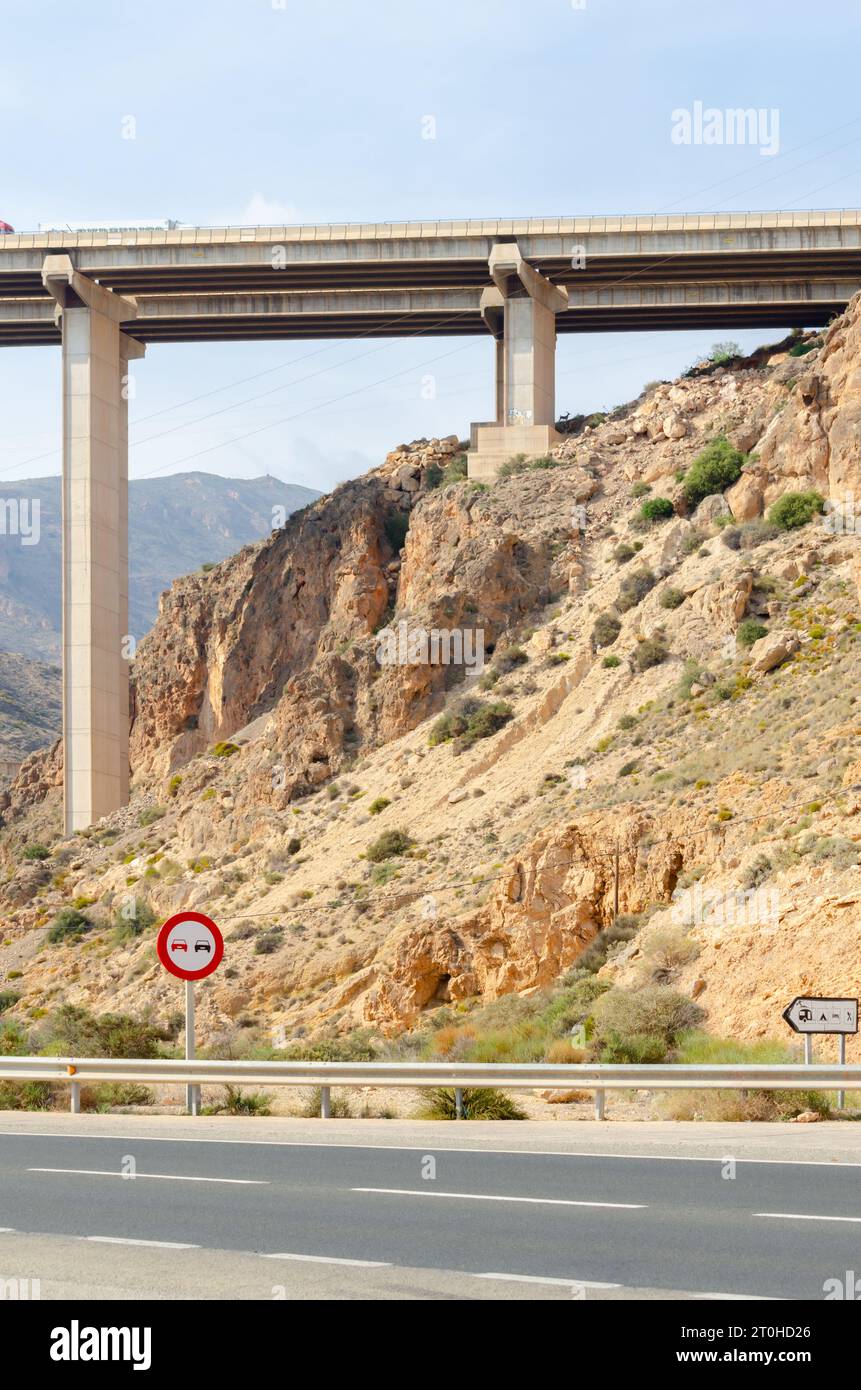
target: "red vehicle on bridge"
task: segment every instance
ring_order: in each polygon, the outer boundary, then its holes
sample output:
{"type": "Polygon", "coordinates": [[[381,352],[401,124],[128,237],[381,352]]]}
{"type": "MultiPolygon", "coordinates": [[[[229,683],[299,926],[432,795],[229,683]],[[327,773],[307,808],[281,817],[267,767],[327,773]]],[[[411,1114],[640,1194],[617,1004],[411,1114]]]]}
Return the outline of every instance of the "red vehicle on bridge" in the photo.
{"type": "Polygon", "coordinates": [[[14,233],[14,229],[12,226],[1,220],[0,221],[0,234],[7,234],[14,233]]]}

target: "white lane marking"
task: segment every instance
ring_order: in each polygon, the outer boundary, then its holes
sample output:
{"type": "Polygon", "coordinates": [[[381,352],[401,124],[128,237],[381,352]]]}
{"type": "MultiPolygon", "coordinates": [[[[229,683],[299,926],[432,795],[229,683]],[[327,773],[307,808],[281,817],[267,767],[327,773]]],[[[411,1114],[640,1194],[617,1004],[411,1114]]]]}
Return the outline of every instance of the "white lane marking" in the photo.
{"type": "Polygon", "coordinates": [[[89,1242],[173,1249],[183,1250],[200,1249],[201,1247],[195,1244],[134,1238],[99,1236],[86,1236],[79,1238],[89,1242]]]}
{"type": "MultiPolygon", "coordinates": [[[[332,1141],[272,1140],[212,1137],[88,1134],[84,1132],[4,1131],[0,1130],[0,1137],[42,1138],[131,1142],[225,1144],[264,1147],[286,1147],[427,1153],[428,1145],[378,1144],[343,1142],[333,1137],[332,1141]]],[[[625,1153],[593,1151],[480,1148],[439,1144],[436,1150],[440,1153],[451,1153],[529,1157],[592,1158],[619,1160],[662,1161],[721,1164],[726,1157],[700,1155],[625,1153]]],[[[783,1166],[861,1167],[861,1161],[848,1161],[834,1158],[818,1160],[762,1158],[748,1157],[735,1159],[737,1163],[783,1166]]]]}
{"type": "Polygon", "coordinates": [[[688,1297],[706,1301],[785,1301],[777,1296],[773,1296],[746,1294],[703,1292],[688,1292],[688,1297]]]}
{"type": "Polygon", "coordinates": [[[428,1197],[551,1205],[624,1209],[644,1209],[647,1204],[639,1204],[532,1197],[450,1192],[427,1190],[394,1189],[371,1187],[353,1187],[351,1191],[359,1193],[428,1197]]]}
{"type": "Polygon", "coordinates": [[[392,1262],[377,1261],[292,1253],[278,1253],[258,1252],[265,1258],[348,1266],[388,1268],[393,1268],[392,1262]]]}
{"type": "Polygon", "coordinates": [[[0,1227],[0,1233],[16,1233],[16,1228],[10,1228],[0,1227]]]}
{"type": "Polygon", "coordinates": [[[68,1168],[32,1167],[25,1171],[36,1173],[71,1174],[101,1176],[124,1179],[130,1181],[145,1179],[233,1184],[244,1185],[271,1185],[269,1180],[257,1180],[160,1174],[154,1173],[125,1173],[114,1170],[84,1170],[68,1168]]]}
{"type": "MultiPolygon", "coordinates": [[[[81,1237],[58,1233],[32,1232],[27,1233],[13,1232],[13,1228],[0,1228],[0,1232],[18,1233],[24,1239],[83,1240],[94,1243],[105,1243],[173,1249],[204,1249],[204,1253],[214,1253],[230,1256],[255,1257],[370,1268],[415,1269],[420,1273],[478,1278],[487,1280],[543,1284],[568,1288],[574,1286],[598,1289],[632,1288],[637,1286],[569,1278],[525,1275],[496,1272],[479,1273],[444,1268],[400,1266],[392,1262],[372,1261],[291,1253],[272,1253],[256,1251],[225,1250],[218,1247],[206,1248],[197,1245],[129,1238],[98,1236],[81,1237]]],[[[705,1292],[677,1291],[655,1288],[655,1293],[679,1292],[690,1299],[755,1301],[784,1301],[776,1296],[705,1292]]]]}
{"type": "Polygon", "coordinates": [[[755,1216],[764,1218],[809,1221],[817,1221],[861,1223],[861,1216],[843,1216],[789,1213],[757,1212],[755,1216]]]}
{"type": "Polygon", "coordinates": [[[620,1288],[621,1284],[578,1279],[574,1277],[566,1278],[523,1275],[491,1272],[493,1273],[480,1273],[473,1275],[478,1279],[570,1287],[601,1289],[613,1289],[620,1288]]]}

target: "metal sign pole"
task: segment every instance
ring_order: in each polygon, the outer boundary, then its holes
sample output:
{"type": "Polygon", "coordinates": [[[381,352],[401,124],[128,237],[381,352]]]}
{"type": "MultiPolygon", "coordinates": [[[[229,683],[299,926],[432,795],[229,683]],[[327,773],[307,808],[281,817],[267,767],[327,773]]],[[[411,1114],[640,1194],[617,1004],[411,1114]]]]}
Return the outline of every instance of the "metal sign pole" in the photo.
{"type": "MultiPolygon", "coordinates": [[[[195,1056],[195,1009],[194,982],[186,979],[185,1060],[193,1060],[195,1056]]],[[[186,1087],[186,1107],[189,1113],[195,1116],[199,1114],[200,1106],[200,1087],[190,1083],[186,1087]]]]}
{"type": "Polygon", "coordinates": [[[812,1065],[813,1061],[812,1048],[812,1034],[804,1034],[805,1065],[812,1065]]]}
{"type": "MultiPolygon", "coordinates": [[[[846,1035],[842,1032],[839,1036],[839,1063],[841,1066],[846,1064],[846,1035]]],[[[840,1090],[837,1094],[837,1102],[838,1110],[843,1110],[845,1107],[845,1091],[840,1090]]]]}

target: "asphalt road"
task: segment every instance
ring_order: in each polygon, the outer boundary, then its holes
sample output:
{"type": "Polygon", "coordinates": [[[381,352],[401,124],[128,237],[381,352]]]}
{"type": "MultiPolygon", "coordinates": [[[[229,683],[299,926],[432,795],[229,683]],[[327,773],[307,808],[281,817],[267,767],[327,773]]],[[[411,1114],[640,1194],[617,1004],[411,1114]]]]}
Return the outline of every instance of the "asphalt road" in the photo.
{"type": "Polygon", "coordinates": [[[143,1137],[126,1121],[126,1135],[88,1135],[86,1119],[61,1133],[6,1130],[0,1116],[0,1278],[40,1278],[43,1297],[79,1296],[437,1298],[691,1296],[822,1299],[824,1282],[861,1267],[861,1168],[850,1163],[757,1160],[535,1151],[496,1151],[474,1144],[465,1125],[460,1148],[365,1144],[338,1136],[335,1126],[316,1142],[143,1137]]]}

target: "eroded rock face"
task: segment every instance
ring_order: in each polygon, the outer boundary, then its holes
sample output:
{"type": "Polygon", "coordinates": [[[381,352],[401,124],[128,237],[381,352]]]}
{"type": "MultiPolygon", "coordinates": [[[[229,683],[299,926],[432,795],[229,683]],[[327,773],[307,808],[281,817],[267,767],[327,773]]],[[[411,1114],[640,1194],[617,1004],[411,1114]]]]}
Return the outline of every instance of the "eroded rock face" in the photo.
{"type": "Polygon", "coordinates": [[[637,853],[637,842],[651,825],[647,817],[626,816],[609,826],[606,820],[589,826],[575,823],[539,834],[523,857],[508,865],[488,905],[452,925],[404,930],[392,944],[391,956],[378,964],[378,978],[365,1003],[365,1018],[384,1027],[410,1025],[431,1002],[461,1000],[477,994],[488,999],[549,984],[571,966],[613,914],[615,833],[619,836],[623,910],[636,910],[651,898],[671,895],[682,862],[679,848],[665,841],[646,856],[637,853]]]}
{"type": "Polygon", "coordinates": [[[861,492],[861,306],[857,295],[844,314],[830,326],[821,349],[797,360],[790,358],[779,370],[786,382],[793,383],[786,407],[776,416],[757,449],[760,456],[756,471],[764,486],[766,504],[789,489],[815,488],[831,499],[861,492]]]}

